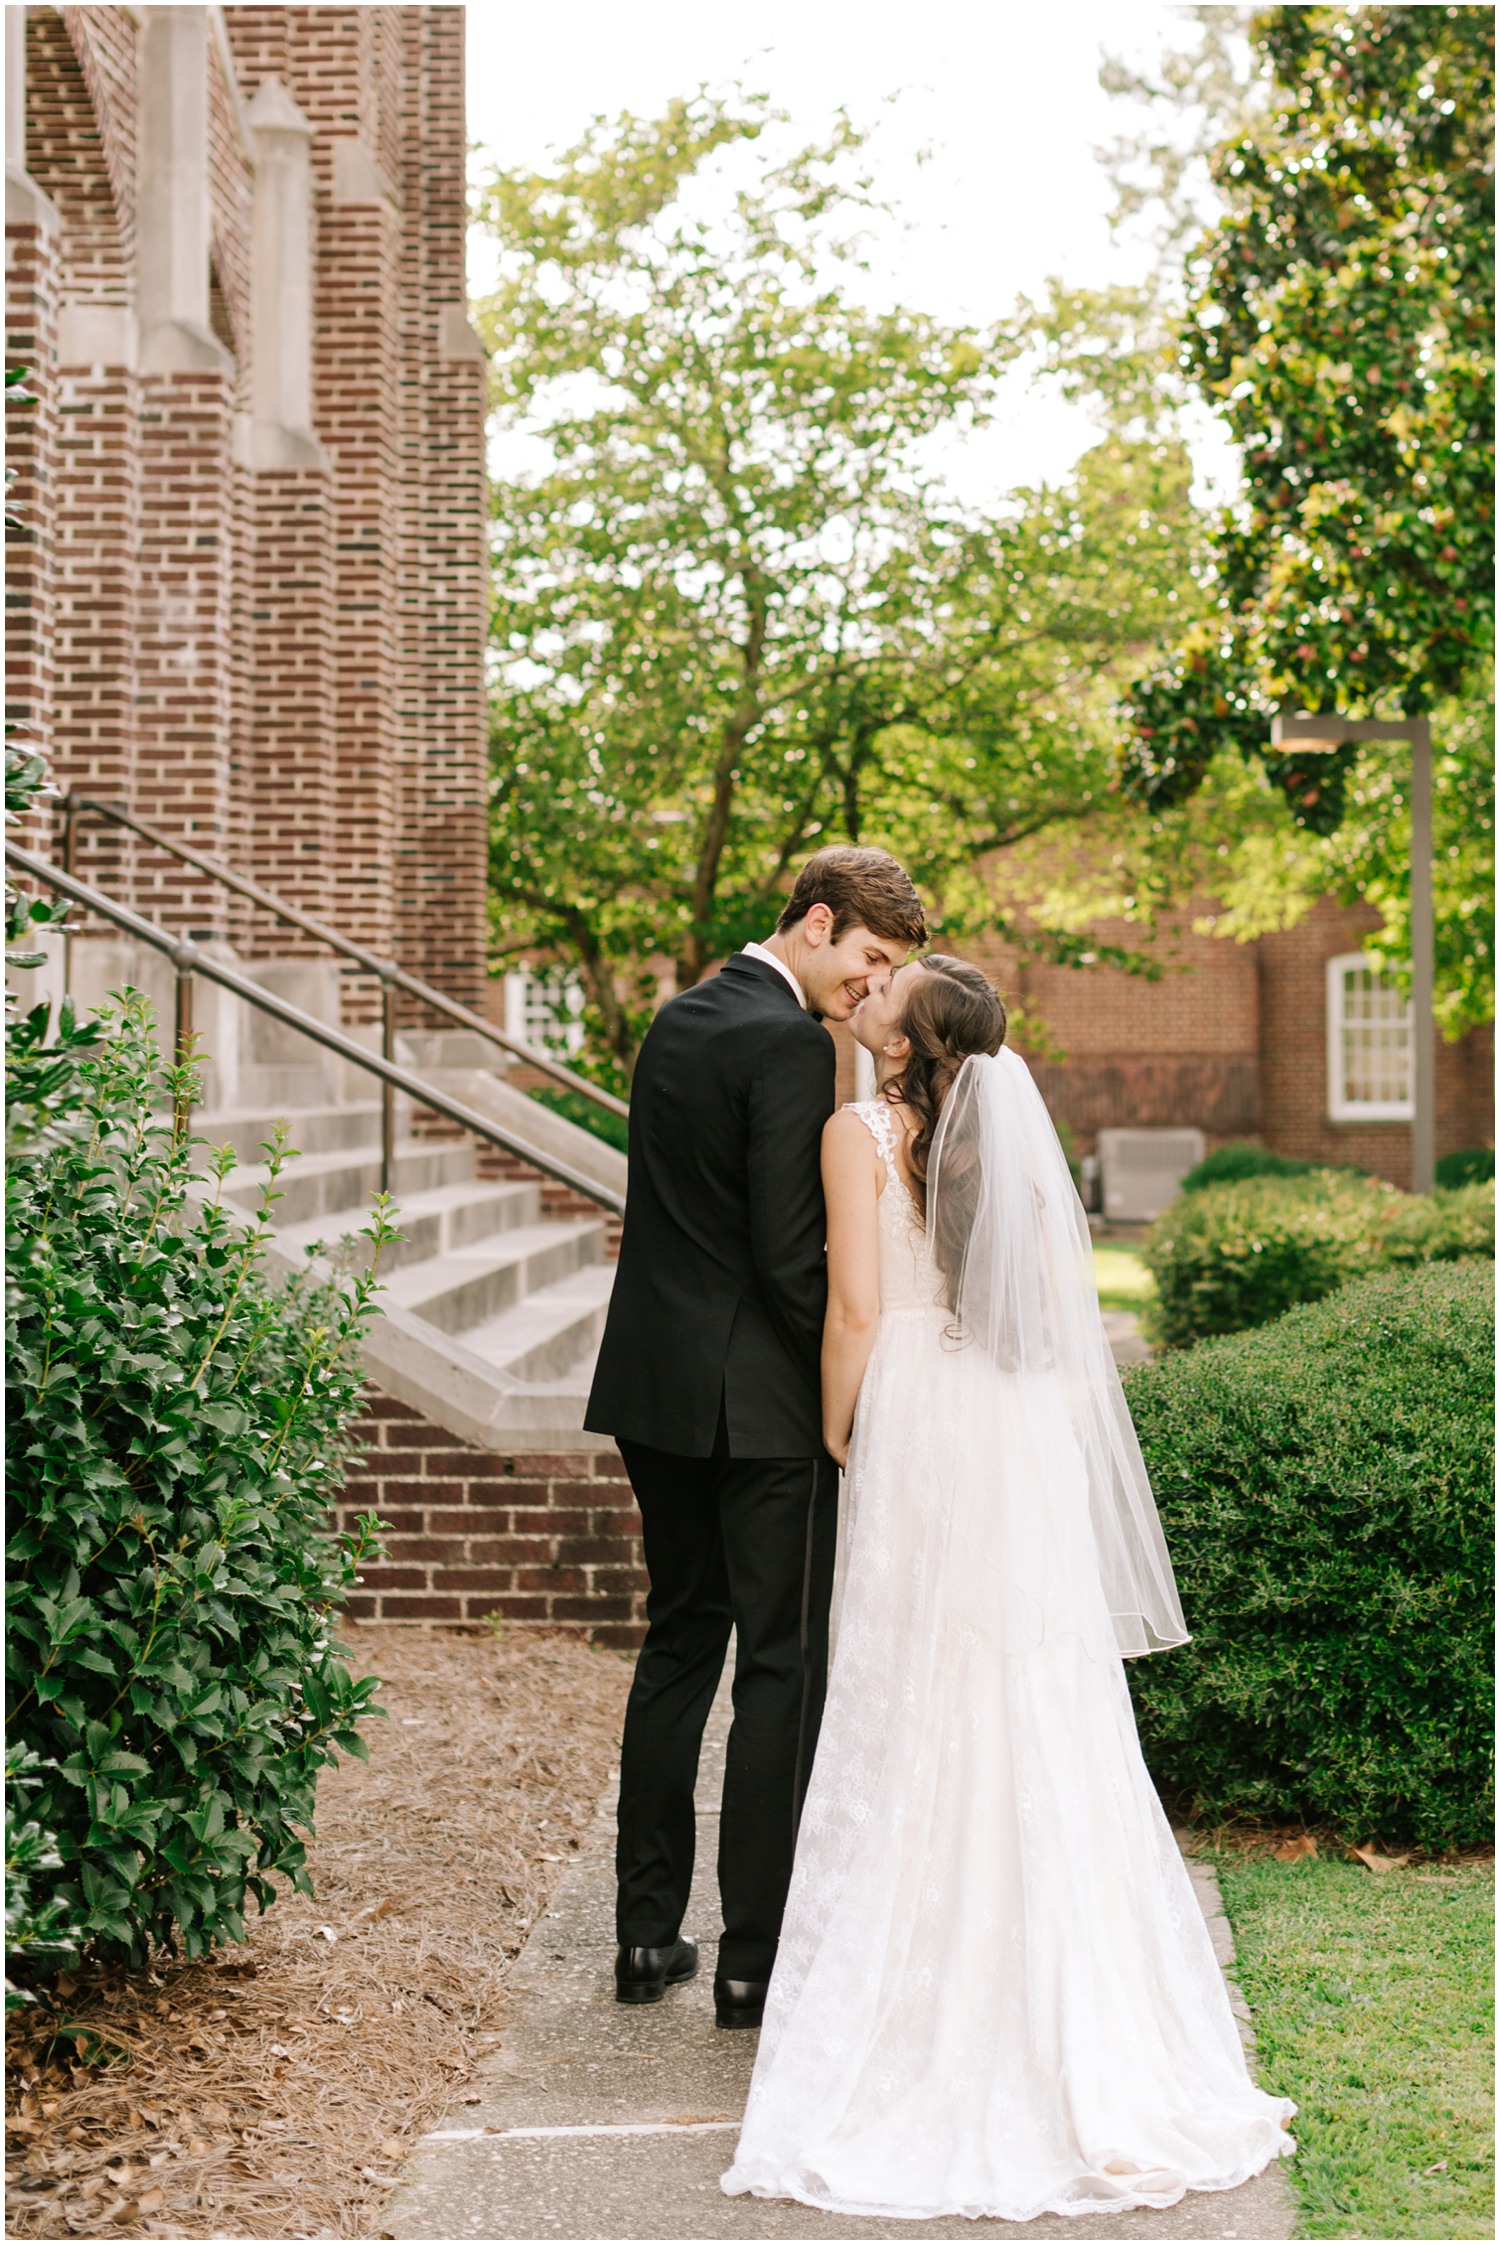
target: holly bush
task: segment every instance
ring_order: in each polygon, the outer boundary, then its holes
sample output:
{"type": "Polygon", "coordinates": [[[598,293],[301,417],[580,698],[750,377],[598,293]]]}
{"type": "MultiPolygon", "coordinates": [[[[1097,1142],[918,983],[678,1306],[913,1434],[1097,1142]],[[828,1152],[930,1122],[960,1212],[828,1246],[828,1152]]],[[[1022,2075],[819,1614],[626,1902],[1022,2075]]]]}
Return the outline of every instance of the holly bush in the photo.
{"type": "MultiPolygon", "coordinates": [[[[279,1135],[266,1149],[271,1173],[257,1218],[248,1225],[219,1198],[234,1157],[226,1148],[196,1177],[201,1145],[159,1112],[194,1091],[190,1070],[161,1067],[146,1001],[132,993],[87,1025],[40,1005],[8,1031],[10,1109],[25,1124],[11,1150],[7,1198],[9,1592],[5,1627],[12,1739],[23,1755],[25,1919],[13,1942],[35,1978],[59,1929],[98,1954],[142,1962],[155,1941],[194,1956],[244,1935],[247,1903],[267,1907],[279,1876],[310,1892],[304,1857],[318,1774],[342,1753],[366,1754],[359,1732],[379,1683],[351,1675],[331,1634],[334,1611],[376,1535],[373,1519],[341,1539],[327,1525],[361,1391],[358,1342],[373,1312],[374,1264],[350,1282],[318,1283],[310,1268],[279,1286],[264,1271],[267,1228],[287,1150],[279,1135]]],[[[376,1254],[392,1233],[379,1203],[369,1232],[376,1254]]]]}
{"type": "Polygon", "coordinates": [[[1486,1843],[1493,1824],[1493,1265],[1472,1261],[1379,1273],[1262,1327],[1131,1369],[1125,1388],[1167,1535],[1192,1642],[1128,1667],[1146,1761],[1159,1782],[1208,1818],[1239,1814],[1331,1824],[1352,1840],[1414,1841],[1433,1848],[1486,1843]]]}

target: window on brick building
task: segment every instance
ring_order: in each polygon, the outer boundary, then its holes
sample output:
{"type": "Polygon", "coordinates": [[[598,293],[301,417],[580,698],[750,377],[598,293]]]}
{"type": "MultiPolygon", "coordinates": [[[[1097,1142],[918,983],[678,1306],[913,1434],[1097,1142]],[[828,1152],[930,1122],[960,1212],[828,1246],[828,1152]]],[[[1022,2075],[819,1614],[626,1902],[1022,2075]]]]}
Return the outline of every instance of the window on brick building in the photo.
{"type": "Polygon", "coordinates": [[[578,974],[523,967],[505,974],[505,1025],[508,1034],[544,1051],[566,1058],[575,1057],[583,1046],[585,1035],[584,1013],[585,992],[578,974]]]}
{"type": "Polygon", "coordinates": [[[1413,1043],[1410,999],[1360,952],[1330,959],[1327,963],[1327,1021],[1330,1118],[1336,1121],[1410,1120],[1413,1113],[1413,1043]]]}

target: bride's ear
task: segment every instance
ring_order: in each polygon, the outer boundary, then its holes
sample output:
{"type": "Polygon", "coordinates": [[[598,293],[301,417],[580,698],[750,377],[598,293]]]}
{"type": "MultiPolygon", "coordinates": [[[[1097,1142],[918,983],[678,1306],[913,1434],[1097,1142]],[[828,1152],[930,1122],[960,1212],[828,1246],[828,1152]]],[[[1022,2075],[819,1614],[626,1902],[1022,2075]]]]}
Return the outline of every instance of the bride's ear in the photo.
{"type": "Polygon", "coordinates": [[[904,1033],[898,1033],[883,1043],[881,1049],[885,1056],[894,1060],[904,1060],[910,1056],[912,1048],[909,1037],[904,1033]]]}

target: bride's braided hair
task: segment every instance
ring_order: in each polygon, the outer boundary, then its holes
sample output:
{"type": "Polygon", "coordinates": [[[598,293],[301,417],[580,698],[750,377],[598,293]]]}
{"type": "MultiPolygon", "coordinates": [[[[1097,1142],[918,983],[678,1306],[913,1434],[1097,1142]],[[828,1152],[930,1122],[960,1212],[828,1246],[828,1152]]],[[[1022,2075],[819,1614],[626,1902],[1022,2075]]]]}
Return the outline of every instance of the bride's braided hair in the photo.
{"type": "MultiPolygon", "coordinates": [[[[926,1221],[928,1164],[942,1108],[965,1059],[974,1054],[997,1054],[1005,1040],[1008,1016],[999,994],[976,967],[948,955],[929,953],[918,958],[924,973],[907,979],[900,1027],[912,1048],[901,1074],[885,1086],[885,1097],[912,1110],[918,1125],[906,1151],[916,1198],[926,1221]]],[[[973,1210],[966,1210],[961,1178],[948,1171],[943,1203],[942,1236],[932,1237],[931,1248],[952,1306],[973,1210]]]]}

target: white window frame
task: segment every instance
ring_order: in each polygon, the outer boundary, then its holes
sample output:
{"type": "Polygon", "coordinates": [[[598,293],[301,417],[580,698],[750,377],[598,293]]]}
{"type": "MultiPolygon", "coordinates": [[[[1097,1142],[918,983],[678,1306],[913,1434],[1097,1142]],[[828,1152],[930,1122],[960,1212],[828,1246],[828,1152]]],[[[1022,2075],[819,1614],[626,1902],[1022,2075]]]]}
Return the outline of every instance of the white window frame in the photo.
{"type": "Polygon", "coordinates": [[[575,972],[522,967],[505,973],[505,1025],[507,1034],[553,1057],[577,1058],[587,1035],[583,1017],[585,993],[581,977],[575,972]]]}
{"type": "Polygon", "coordinates": [[[1357,970],[1382,983],[1382,973],[1367,954],[1359,952],[1335,956],[1326,962],[1327,1100],[1329,1119],[1340,1122],[1412,1121],[1414,1114],[1414,1065],[1415,1051],[1411,1000],[1407,998],[1401,1018],[1406,1031],[1407,1094],[1398,1100],[1354,1099],[1346,1094],[1345,1040],[1352,1025],[1345,1019],[1349,975],[1357,970]]]}

